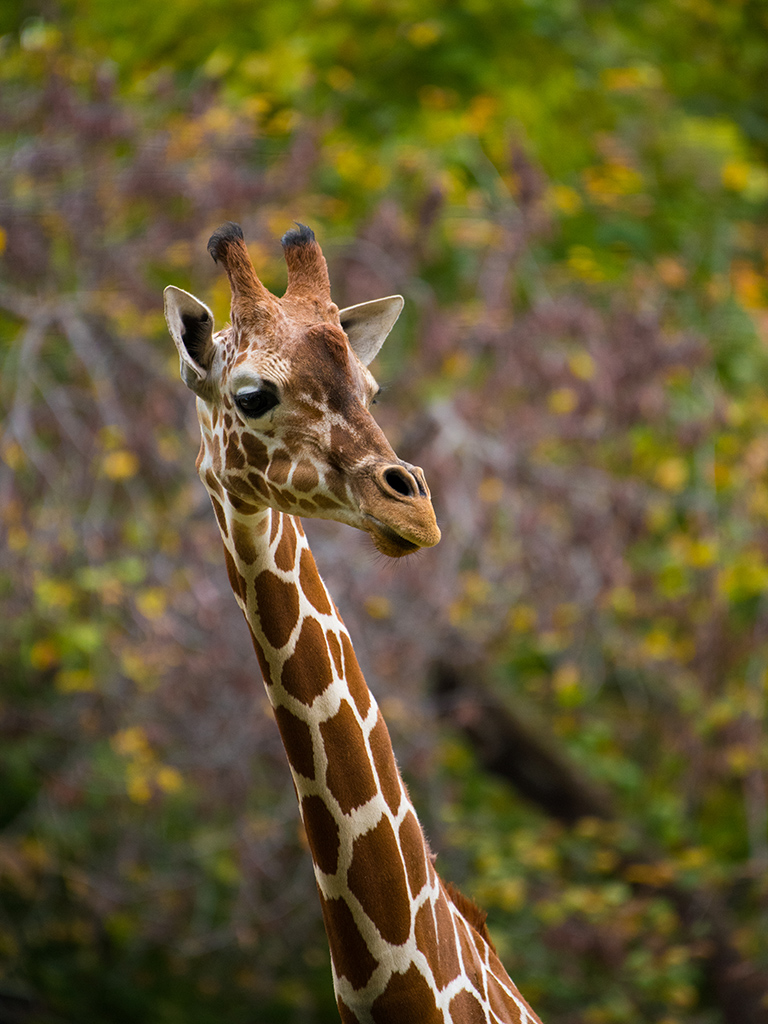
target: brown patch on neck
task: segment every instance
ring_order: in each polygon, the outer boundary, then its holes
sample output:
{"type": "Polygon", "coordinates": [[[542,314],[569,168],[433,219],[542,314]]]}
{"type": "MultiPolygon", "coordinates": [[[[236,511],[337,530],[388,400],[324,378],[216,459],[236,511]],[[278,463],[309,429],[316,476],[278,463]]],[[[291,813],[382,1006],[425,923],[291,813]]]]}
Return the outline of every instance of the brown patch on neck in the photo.
{"type": "Polygon", "coordinates": [[[378,792],[371,767],[362,731],[350,705],[346,700],[342,700],[338,713],[319,725],[327,756],[326,785],[339,804],[342,813],[346,814],[368,802],[378,792]]]}
{"type": "Polygon", "coordinates": [[[483,1006],[475,996],[466,990],[461,990],[451,999],[449,1010],[452,1020],[464,1022],[468,1024],[486,1024],[487,1018],[483,1006]]]}
{"type": "Polygon", "coordinates": [[[322,872],[331,875],[337,871],[340,846],[339,829],[333,817],[321,797],[317,795],[307,795],[301,801],[301,812],[314,863],[322,872]]]}
{"type": "MultiPolygon", "coordinates": [[[[506,1021],[521,1022],[520,1003],[527,1009],[527,1020],[531,1022],[539,1022],[539,1018],[528,1005],[514,985],[512,985],[517,995],[519,1002],[511,997],[492,974],[488,976],[488,994],[491,1010],[499,1020],[506,1021]]],[[[500,975],[506,979],[506,973],[499,963],[501,970],[500,975]]]]}
{"type": "Polygon", "coordinates": [[[383,717],[379,710],[376,725],[371,731],[369,739],[374,766],[378,777],[382,793],[392,813],[396,814],[399,808],[403,793],[403,789],[395,760],[387,727],[383,717]]]}
{"type": "Polygon", "coordinates": [[[337,1005],[342,1024],[360,1024],[360,1020],[346,1005],[340,997],[337,997],[337,1005]]]}
{"type": "Polygon", "coordinates": [[[240,521],[235,519],[232,524],[232,537],[237,554],[240,559],[248,565],[252,565],[258,557],[258,551],[254,543],[254,539],[248,527],[240,521]]]}
{"type": "Polygon", "coordinates": [[[458,951],[456,938],[447,898],[441,893],[434,907],[434,914],[430,901],[425,902],[417,915],[415,925],[415,936],[418,949],[422,952],[431,964],[438,987],[442,989],[461,974],[462,966],[458,951]]]}
{"type": "Polygon", "coordinates": [[[320,624],[315,618],[307,616],[304,621],[293,653],[286,661],[282,669],[281,682],[287,693],[306,704],[309,705],[333,683],[333,674],[325,634],[320,624]]]}
{"type": "Polygon", "coordinates": [[[367,713],[371,703],[370,692],[356,657],[351,641],[346,634],[342,634],[341,639],[344,655],[344,674],[349,692],[353,698],[360,715],[364,718],[367,713]]]}
{"type": "Polygon", "coordinates": [[[417,1024],[444,1024],[443,1012],[436,1006],[435,998],[429,984],[413,963],[405,973],[394,973],[384,992],[375,1000],[371,1008],[371,1015],[375,1024],[417,1024]]]}
{"type": "Polygon", "coordinates": [[[352,861],[347,876],[349,890],[356,896],[366,914],[375,925],[384,940],[394,945],[400,945],[406,942],[409,936],[411,923],[410,900],[404,867],[397,839],[388,818],[383,816],[375,827],[364,833],[354,841],[352,861]]]}
{"type": "Polygon", "coordinates": [[[358,928],[347,904],[341,898],[326,900],[320,892],[320,899],[327,936],[335,969],[338,975],[346,977],[354,989],[361,989],[368,983],[378,964],[370,952],[364,938],[358,928]]]}
{"type": "MultiPolygon", "coordinates": [[[[302,591],[314,608],[322,614],[330,614],[332,610],[326,591],[316,567],[315,561],[309,548],[305,548],[302,552],[300,560],[300,569],[299,578],[302,591]]],[[[341,671],[339,666],[339,675],[341,671]]]]}
{"type": "Polygon", "coordinates": [[[415,898],[421,891],[428,879],[427,862],[428,850],[418,820],[413,812],[409,811],[404,818],[399,829],[399,841],[403,854],[411,895],[415,898]]]}
{"type": "Polygon", "coordinates": [[[286,644],[299,618],[299,598],[295,584],[285,582],[274,573],[265,569],[257,575],[254,581],[254,589],[256,598],[258,619],[267,642],[274,648],[281,648],[286,644]]]}
{"type": "Polygon", "coordinates": [[[294,568],[297,543],[296,535],[292,521],[288,516],[283,516],[281,537],[274,554],[275,564],[281,571],[289,572],[294,568]]]}
{"type": "Polygon", "coordinates": [[[297,773],[311,780],[315,779],[314,747],[310,727],[287,709],[278,705],[273,710],[287,756],[292,769],[297,773]]]}

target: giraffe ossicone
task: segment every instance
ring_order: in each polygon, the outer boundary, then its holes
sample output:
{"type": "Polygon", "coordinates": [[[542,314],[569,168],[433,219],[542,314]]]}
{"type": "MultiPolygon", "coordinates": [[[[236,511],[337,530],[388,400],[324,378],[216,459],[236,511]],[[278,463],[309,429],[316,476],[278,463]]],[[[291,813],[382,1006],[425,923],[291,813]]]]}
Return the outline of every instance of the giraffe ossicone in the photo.
{"type": "Polygon", "coordinates": [[[440,535],[423,471],[398,459],[369,411],[378,389],[368,367],[401,312],[403,299],[394,295],[341,310],[332,302],[326,262],[311,230],[300,224],[282,238],[289,279],[285,294],[278,299],[258,280],[239,226],[228,222],[212,235],[207,248],[228,275],[232,294],[231,323],[216,333],[210,308],[189,293],[170,285],[165,291],[165,315],[180,358],[182,379],[195,394],[202,437],[197,469],[209,493],[221,533],[230,583],[248,624],[293,777],[311,853],[330,950],[337,1003],[343,1024],[530,1024],[539,1021],[499,963],[480,910],[438,878],[427,843],[396,764],[386,724],[360,670],[348,632],[318,572],[299,519],[303,516],[333,519],[366,531],[380,552],[395,558],[438,543],[440,535]]]}

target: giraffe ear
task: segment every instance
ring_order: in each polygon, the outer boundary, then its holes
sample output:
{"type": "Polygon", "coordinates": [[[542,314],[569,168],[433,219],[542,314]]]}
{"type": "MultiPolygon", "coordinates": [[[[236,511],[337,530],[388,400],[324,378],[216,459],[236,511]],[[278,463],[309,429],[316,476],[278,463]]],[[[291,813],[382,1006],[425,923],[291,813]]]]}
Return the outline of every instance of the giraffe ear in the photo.
{"type": "Polygon", "coordinates": [[[368,365],[376,355],[398,318],[404,305],[404,299],[399,294],[370,301],[341,310],[339,314],[341,325],[347,335],[351,348],[364,365],[368,365]]]}
{"type": "Polygon", "coordinates": [[[213,340],[213,315],[210,309],[191,294],[174,286],[168,286],[164,292],[164,308],[166,321],[180,357],[181,378],[191,390],[203,398],[210,392],[209,375],[215,352],[213,340]]]}

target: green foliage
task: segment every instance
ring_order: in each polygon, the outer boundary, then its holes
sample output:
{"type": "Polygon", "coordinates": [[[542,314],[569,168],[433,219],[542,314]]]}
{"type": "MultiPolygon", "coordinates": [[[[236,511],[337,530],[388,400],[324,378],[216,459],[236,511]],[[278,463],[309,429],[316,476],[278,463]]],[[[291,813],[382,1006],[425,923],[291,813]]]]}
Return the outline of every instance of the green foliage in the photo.
{"type": "Polygon", "coordinates": [[[768,380],[766,14],[762,3],[626,3],[336,0],[164,5],[65,0],[47,21],[18,4],[5,5],[0,24],[0,260],[0,518],[5,538],[0,585],[5,630],[0,645],[0,997],[18,998],[29,1020],[335,1020],[325,945],[282,752],[255,693],[253,658],[228,593],[210,513],[192,475],[196,431],[162,321],[160,290],[171,282],[208,297],[220,323],[227,317],[228,290],[204,253],[207,234],[223,219],[241,220],[262,279],[277,290],[285,278],[275,240],[295,218],[312,224],[324,244],[340,304],[401,290],[409,299],[402,325],[380,357],[379,374],[390,383],[380,416],[401,455],[425,466],[445,530],[443,545],[394,577],[354,555],[353,540],[319,534],[320,564],[352,607],[343,609],[370,660],[425,818],[443,841],[445,861],[491,913],[492,932],[513,975],[546,1021],[713,1024],[725,1018],[710,972],[712,951],[686,918],[684,893],[702,892],[721,907],[729,941],[758,974],[766,971],[768,617],[768,380]],[[447,634],[489,651],[499,699],[522,708],[616,804],[615,819],[565,829],[482,775],[456,739],[414,726],[414,688],[447,634]],[[436,768],[434,784],[420,791],[424,758],[436,768]]]}

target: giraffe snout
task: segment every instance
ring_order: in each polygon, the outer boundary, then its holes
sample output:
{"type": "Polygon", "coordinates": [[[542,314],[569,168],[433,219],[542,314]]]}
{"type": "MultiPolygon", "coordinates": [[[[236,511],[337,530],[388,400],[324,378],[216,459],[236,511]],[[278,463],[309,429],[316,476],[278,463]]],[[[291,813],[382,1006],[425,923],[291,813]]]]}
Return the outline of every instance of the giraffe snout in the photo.
{"type": "Polygon", "coordinates": [[[426,481],[422,470],[407,463],[384,463],[376,467],[365,486],[360,507],[365,519],[364,528],[371,534],[378,549],[383,553],[392,557],[398,557],[423,547],[431,547],[439,541],[440,534],[426,481]]]}

